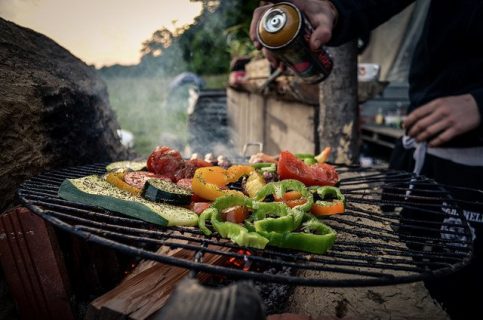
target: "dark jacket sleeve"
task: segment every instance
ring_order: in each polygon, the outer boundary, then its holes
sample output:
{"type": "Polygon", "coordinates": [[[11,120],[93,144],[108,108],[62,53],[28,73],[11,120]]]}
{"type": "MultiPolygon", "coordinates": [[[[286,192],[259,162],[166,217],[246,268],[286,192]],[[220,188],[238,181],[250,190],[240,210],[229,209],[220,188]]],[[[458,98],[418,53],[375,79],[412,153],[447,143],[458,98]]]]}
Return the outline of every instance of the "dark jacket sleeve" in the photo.
{"type": "Polygon", "coordinates": [[[356,38],[360,35],[368,34],[372,30],[393,16],[401,11],[415,0],[330,0],[334,5],[338,12],[338,20],[333,32],[331,41],[327,44],[330,46],[337,46],[356,38]]]}

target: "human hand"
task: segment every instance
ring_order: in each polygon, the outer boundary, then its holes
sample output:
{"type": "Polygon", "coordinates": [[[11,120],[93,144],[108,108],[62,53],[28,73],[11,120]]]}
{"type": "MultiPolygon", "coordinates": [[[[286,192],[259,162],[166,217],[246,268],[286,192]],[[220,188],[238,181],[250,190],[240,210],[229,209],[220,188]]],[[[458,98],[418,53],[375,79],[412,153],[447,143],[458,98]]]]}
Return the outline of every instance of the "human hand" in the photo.
{"type": "Polygon", "coordinates": [[[404,120],[404,127],[408,129],[407,134],[418,142],[429,140],[429,147],[437,147],[459,135],[467,132],[478,127],[481,122],[481,117],[475,100],[472,95],[468,94],[446,97],[433,100],[410,113],[408,117],[404,120]]]}
{"type": "MultiPolygon", "coordinates": [[[[313,50],[317,50],[331,39],[333,29],[337,16],[337,11],[330,1],[312,0],[291,0],[291,2],[301,10],[310,22],[314,30],[310,39],[310,48],[313,50]]],[[[265,5],[258,8],[254,11],[250,27],[250,38],[257,49],[261,49],[274,68],[279,67],[279,61],[267,50],[263,48],[257,37],[257,27],[259,21],[263,15],[272,5],[265,5]]]]}

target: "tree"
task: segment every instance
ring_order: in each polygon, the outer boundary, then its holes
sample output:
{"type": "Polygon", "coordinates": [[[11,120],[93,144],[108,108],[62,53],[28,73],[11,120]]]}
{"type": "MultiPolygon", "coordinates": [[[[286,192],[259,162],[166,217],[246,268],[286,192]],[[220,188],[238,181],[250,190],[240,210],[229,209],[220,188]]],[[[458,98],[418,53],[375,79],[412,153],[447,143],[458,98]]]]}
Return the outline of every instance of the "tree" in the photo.
{"type": "Polygon", "coordinates": [[[201,74],[219,74],[228,72],[231,57],[230,53],[235,49],[239,52],[246,52],[250,49],[251,42],[248,36],[249,26],[253,10],[258,5],[258,1],[241,1],[223,0],[219,1],[209,0],[190,0],[194,2],[201,2],[203,6],[202,12],[192,25],[176,29],[173,33],[164,27],[154,32],[151,38],[143,43],[141,68],[147,72],[157,72],[162,69],[164,73],[171,74],[186,70],[201,74]],[[230,43],[234,45],[230,52],[230,43]],[[240,49],[245,46],[244,51],[240,49]]]}
{"type": "Polygon", "coordinates": [[[331,49],[334,56],[334,68],[331,75],[319,85],[320,91],[319,104],[319,116],[320,120],[318,130],[320,147],[329,146],[333,146],[332,160],[337,163],[358,163],[358,157],[359,143],[357,134],[358,126],[357,81],[357,53],[355,40],[342,46],[331,49]]]}

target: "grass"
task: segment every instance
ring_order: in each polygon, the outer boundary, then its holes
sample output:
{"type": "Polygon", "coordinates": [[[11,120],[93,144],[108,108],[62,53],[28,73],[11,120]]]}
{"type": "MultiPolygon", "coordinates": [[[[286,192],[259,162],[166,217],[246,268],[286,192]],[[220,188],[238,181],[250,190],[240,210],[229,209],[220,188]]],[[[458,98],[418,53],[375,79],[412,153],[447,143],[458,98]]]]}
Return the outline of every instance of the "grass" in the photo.
{"type": "MultiPolygon", "coordinates": [[[[134,150],[140,157],[147,157],[157,145],[165,144],[182,149],[187,143],[187,123],[188,89],[184,88],[170,92],[168,87],[171,78],[143,77],[107,77],[103,79],[107,84],[110,102],[122,129],[132,132],[134,136],[134,150]]],[[[214,75],[203,77],[207,88],[225,88],[228,79],[227,75],[214,75]]]]}

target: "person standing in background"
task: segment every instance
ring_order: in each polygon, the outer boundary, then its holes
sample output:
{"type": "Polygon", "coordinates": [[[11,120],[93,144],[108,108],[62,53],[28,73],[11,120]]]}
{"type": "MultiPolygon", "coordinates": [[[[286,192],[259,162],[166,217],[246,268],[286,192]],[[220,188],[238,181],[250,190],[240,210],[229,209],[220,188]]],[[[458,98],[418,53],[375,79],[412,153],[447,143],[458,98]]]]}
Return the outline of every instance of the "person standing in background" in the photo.
{"type": "MultiPolygon", "coordinates": [[[[410,104],[407,116],[403,123],[406,134],[396,146],[391,157],[390,168],[415,172],[434,179],[442,184],[479,189],[483,189],[483,48],[483,0],[432,0],[430,5],[421,36],[414,51],[409,76],[409,92],[410,104]]],[[[415,0],[291,0],[306,15],[315,30],[310,39],[310,47],[314,51],[322,45],[338,46],[369,32],[411,4],[415,0]]],[[[474,236],[474,257],[468,266],[446,278],[425,282],[433,297],[440,301],[452,319],[483,319],[483,213],[466,208],[465,212],[474,236]]],[[[258,50],[263,48],[257,39],[256,28],[261,16],[271,5],[258,7],[254,12],[250,30],[250,36],[258,50]]],[[[279,62],[269,52],[262,49],[273,67],[279,67],[279,62]]],[[[483,198],[466,200],[483,202],[483,198]]]]}

